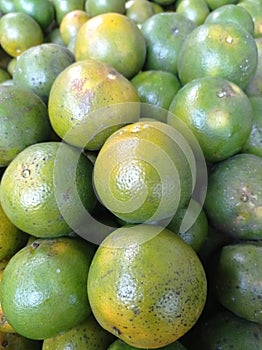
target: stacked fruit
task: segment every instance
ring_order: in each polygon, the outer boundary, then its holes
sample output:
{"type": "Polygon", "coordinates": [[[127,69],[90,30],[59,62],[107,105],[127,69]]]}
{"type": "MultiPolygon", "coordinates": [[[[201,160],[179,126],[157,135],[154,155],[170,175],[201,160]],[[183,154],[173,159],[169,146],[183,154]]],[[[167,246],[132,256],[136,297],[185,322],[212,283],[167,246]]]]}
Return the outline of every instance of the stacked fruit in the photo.
{"type": "Polygon", "coordinates": [[[85,0],[2,0],[0,4],[0,82],[0,261],[1,273],[0,296],[0,348],[19,349],[97,349],[106,350],[163,349],[167,350],[192,349],[262,349],[262,84],[262,3],[258,0],[85,0]]]}

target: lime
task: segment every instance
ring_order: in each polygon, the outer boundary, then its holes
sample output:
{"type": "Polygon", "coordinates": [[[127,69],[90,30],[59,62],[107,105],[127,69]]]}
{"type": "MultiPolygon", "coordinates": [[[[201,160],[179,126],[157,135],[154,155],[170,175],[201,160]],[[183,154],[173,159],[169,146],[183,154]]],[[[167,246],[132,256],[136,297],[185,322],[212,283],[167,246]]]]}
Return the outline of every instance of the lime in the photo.
{"type": "Polygon", "coordinates": [[[107,237],[97,249],[92,261],[88,276],[88,292],[91,309],[99,323],[107,330],[131,346],[141,348],[159,348],[176,341],[194,325],[200,316],[206,299],[206,279],[203,267],[194,250],[179,237],[167,229],[153,225],[137,225],[118,228],[107,237]]]}
{"type": "Polygon", "coordinates": [[[181,0],[176,2],[176,12],[182,14],[189,19],[194,22],[197,26],[202,24],[204,22],[210,11],[205,0],[181,0]]]}
{"type": "Polygon", "coordinates": [[[159,220],[166,219],[174,215],[177,209],[187,205],[191,197],[193,184],[195,175],[190,162],[194,162],[192,151],[187,142],[174,128],[162,122],[150,120],[144,121],[140,121],[121,128],[110,136],[105,142],[99,152],[94,165],[93,181],[97,195],[103,205],[121,219],[131,223],[153,222],[159,220]]]}
{"type": "Polygon", "coordinates": [[[67,237],[49,239],[40,239],[36,240],[31,244],[24,247],[11,258],[4,270],[2,280],[0,285],[2,306],[5,316],[10,324],[16,332],[30,339],[43,339],[55,336],[62,332],[66,331],[82,322],[89,316],[91,312],[86,290],[87,277],[89,268],[94,252],[94,246],[79,238],[67,237]]]}
{"type": "Polygon", "coordinates": [[[143,35],[146,41],[147,51],[145,66],[145,70],[161,70],[168,71],[174,74],[177,74],[177,56],[184,41],[187,36],[196,26],[194,23],[183,15],[173,12],[162,12],[150,17],[142,24],[141,29],[143,35]]]}
{"type": "Polygon", "coordinates": [[[126,0],[85,0],[85,11],[87,12],[88,16],[92,17],[105,13],[117,13],[124,14],[125,12],[125,6],[126,0]]]}
{"type": "Polygon", "coordinates": [[[44,31],[55,22],[55,10],[54,6],[53,1],[47,0],[14,0],[14,5],[17,12],[22,12],[27,14],[31,16],[41,27],[43,31],[44,31]]]}
{"type": "Polygon", "coordinates": [[[74,56],[69,49],[60,45],[52,43],[43,43],[43,44],[32,47],[28,49],[20,55],[17,61],[13,75],[13,81],[15,86],[32,90],[36,94],[47,104],[50,92],[50,91],[54,81],[61,72],[75,61],[74,56]]]}
{"type": "Polygon", "coordinates": [[[65,332],[55,337],[44,339],[42,350],[52,350],[77,349],[100,350],[104,350],[114,341],[115,337],[110,333],[101,327],[92,314],[88,318],[76,326],[65,332]]]}
{"type": "Polygon", "coordinates": [[[29,15],[25,13],[17,12],[12,12],[6,14],[0,18],[0,40],[2,48],[12,57],[16,57],[29,48],[33,46],[41,44],[44,40],[43,32],[39,24],[29,15]]]}
{"type": "Polygon", "coordinates": [[[76,61],[91,59],[99,60],[108,64],[129,79],[138,73],[143,67],[146,56],[146,46],[144,37],[133,20],[122,14],[116,13],[105,13],[91,18],[82,25],[77,34],[75,45],[75,55],[76,61]]]}
{"type": "Polygon", "coordinates": [[[262,323],[261,300],[262,288],[260,282],[260,278],[262,271],[262,243],[246,242],[242,242],[237,244],[225,245],[222,249],[217,266],[216,291],[218,299],[223,306],[240,317],[249,321],[260,323],[262,323]]]}
{"type": "Polygon", "coordinates": [[[244,89],[253,78],[256,72],[257,66],[258,56],[256,43],[254,37],[243,28],[235,23],[229,22],[221,23],[205,23],[193,30],[187,37],[181,48],[178,57],[178,75],[183,85],[197,78],[208,76],[214,76],[223,78],[233,82],[243,89],[244,89]]]}
{"type": "Polygon", "coordinates": [[[73,10],[66,14],[63,18],[61,22],[59,27],[61,35],[62,38],[66,46],[67,45],[68,45],[70,41],[71,40],[75,38],[80,28],[89,18],[88,14],[83,10],[73,10]]]}
{"type": "Polygon", "coordinates": [[[110,66],[98,60],[89,59],[74,63],[65,69],[55,80],[51,88],[48,106],[50,120],[53,128],[56,133],[67,142],[75,146],[92,150],[99,150],[104,142],[110,134],[124,125],[138,120],[140,111],[139,101],[139,97],[132,83],[110,66]]]}
{"type": "Polygon", "coordinates": [[[168,124],[175,126],[177,118],[182,119],[191,130],[197,139],[201,147],[207,161],[212,162],[220,161],[239,152],[248,138],[251,131],[253,116],[253,109],[248,97],[236,84],[219,77],[208,76],[193,80],[182,87],[175,96],[171,103],[169,108],[170,112],[167,119],[168,124]]]}
{"type": "Polygon", "coordinates": [[[1,183],[1,204],[6,214],[13,223],[19,228],[25,232],[37,237],[50,237],[66,235],[76,229],[85,215],[94,208],[96,201],[92,186],[92,173],[93,165],[88,159],[75,148],[69,145],[59,142],[51,141],[31,145],[18,154],[5,170],[1,183]]]}
{"type": "Polygon", "coordinates": [[[46,106],[42,100],[35,94],[32,91],[11,85],[5,86],[1,84],[0,89],[0,166],[6,166],[24,149],[28,146],[36,143],[49,140],[51,136],[51,128],[48,116],[48,111],[46,106]]]}
{"type": "Polygon", "coordinates": [[[7,260],[9,259],[18,251],[24,246],[26,245],[28,239],[28,235],[25,233],[19,230],[9,219],[6,215],[2,208],[1,204],[0,207],[0,261],[7,260]]]}
{"type": "Polygon", "coordinates": [[[227,235],[237,239],[248,239],[257,240],[261,239],[262,227],[262,161],[261,157],[251,154],[237,154],[217,164],[212,170],[209,176],[209,182],[205,204],[205,210],[211,225],[227,235]]]}
{"type": "Polygon", "coordinates": [[[244,27],[251,35],[254,35],[254,25],[253,20],[249,12],[243,7],[238,6],[233,4],[228,4],[230,5],[225,5],[214,10],[206,17],[205,22],[206,23],[215,23],[232,22],[244,27]]]}
{"type": "Polygon", "coordinates": [[[255,97],[250,97],[250,101],[252,105],[253,109],[253,119],[252,128],[248,138],[242,148],[242,152],[247,153],[251,153],[260,156],[262,156],[262,95],[261,97],[257,97],[253,96],[255,97]]]}

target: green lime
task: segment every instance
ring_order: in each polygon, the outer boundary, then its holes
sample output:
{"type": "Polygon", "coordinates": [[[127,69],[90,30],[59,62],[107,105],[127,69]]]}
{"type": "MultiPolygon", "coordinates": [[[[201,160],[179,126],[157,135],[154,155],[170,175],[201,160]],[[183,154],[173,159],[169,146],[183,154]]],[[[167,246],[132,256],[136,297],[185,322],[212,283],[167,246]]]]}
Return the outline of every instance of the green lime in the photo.
{"type": "Polygon", "coordinates": [[[262,157],[247,153],[245,154],[237,154],[215,165],[210,174],[205,204],[204,208],[210,223],[216,229],[235,239],[243,239],[260,240],[262,232],[262,157]]]}
{"type": "Polygon", "coordinates": [[[253,120],[253,109],[249,99],[245,93],[234,83],[219,77],[208,76],[193,80],[182,87],[175,96],[170,105],[167,123],[175,127],[177,118],[181,119],[190,129],[198,140],[207,161],[212,162],[220,161],[239,152],[243,146],[250,134],[253,120]]]}
{"type": "Polygon", "coordinates": [[[145,70],[161,70],[168,71],[174,74],[177,74],[177,60],[178,54],[184,41],[187,36],[196,26],[194,23],[183,15],[173,12],[162,12],[150,17],[142,24],[141,29],[143,35],[146,41],[147,49],[147,53],[145,65],[145,70]]]}
{"type": "Polygon", "coordinates": [[[1,84],[0,89],[0,166],[6,166],[24,149],[28,146],[36,143],[49,140],[51,136],[51,128],[48,116],[48,111],[46,106],[42,100],[35,94],[29,90],[12,85],[5,86],[1,84]]]}
{"type": "Polygon", "coordinates": [[[210,12],[210,11],[205,0],[181,0],[176,2],[176,12],[182,14],[186,17],[192,21],[198,26],[202,24],[203,23],[210,12]]]}
{"type": "Polygon", "coordinates": [[[124,14],[125,12],[125,6],[126,0],[85,0],[85,10],[88,15],[88,16],[92,17],[105,13],[117,13],[124,14]]]}
{"type": "Polygon", "coordinates": [[[56,78],[61,72],[75,61],[74,56],[69,49],[60,45],[52,43],[43,43],[43,44],[32,47],[28,49],[20,55],[15,67],[13,75],[13,81],[15,86],[32,90],[36,94],[47,104],[52,85],[56,78]]]}
{"type": "Polygon", "coordinates": [[[43,31],[44,31],[55,22],[55,10],[54,6],[53,1],[47,0],[14,0],[14,5],[17,12],[22,12],[27,14],[31,16],[41,27],[43,31]]]}
{"type": "Polygon", "coordinates": [[[221,23],[205,23],[193,30],[187,37],[182,46],[178,56],[178,75],[183,85],[197,78],[208,76],[212,76],[224,78],[237,84],[240,88],[244,89],[253,78],[256,72],[257,66],[258,56],[256,43],[254,37],[243,28],[235,23],[229,22],[221,23]]]}
{"type": "Polygon", "coordinates": [[[205,22],[206,23],[217,23],[232,22],[237,24],[243,27],[252,35],[254,35],[254,23],[252,18],[249,12],[243,7],[238,6],[233,4],[229,4],[218,8],[210,12],[210,14],[206,17],[205,22]]]}
{"type": "Polygon", "coordinates": [[[4,270],[0,286],[1,294],[1,302],[5,317],[16,332],[25,337],[31,339],[43,339],[55,336],[76,326],[85,320],[91,313],[90,307],[86,291],[86,286],[89,267],[95,251],[94,246],[79,238],[67,237],[61,237],[50,239],[40,239],[36,240],[31,244],[24,247],[11,258],[4,270]]]}
{"type": "Polygon", "coordinates": [[[104,350],[114,341],[115,337],[110,333],[101,327],[92,314],[88,318],[74,327],[67,331],[61,334],[54,337],[48,338],[44,340],[42,350],[69,350],[73,349],[104,350]]]}

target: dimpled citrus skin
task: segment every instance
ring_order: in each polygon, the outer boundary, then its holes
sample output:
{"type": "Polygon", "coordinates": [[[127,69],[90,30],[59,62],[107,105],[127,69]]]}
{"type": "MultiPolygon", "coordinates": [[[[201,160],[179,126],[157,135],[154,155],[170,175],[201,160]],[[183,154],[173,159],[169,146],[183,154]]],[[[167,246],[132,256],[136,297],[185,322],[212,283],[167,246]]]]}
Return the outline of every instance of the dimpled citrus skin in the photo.
{"type": "Polygon", "coordinates": [[[78,210],[74,204],[79,197],[87,210],[92,210],[96,202],[95,195],[92,188],[92,163],[86,157],[73,147],[60,142],[50,141],[51,142],[40,143],[29,146],[24,150],[11,162],[6,170],[1,182],[1,203],[4,211],[11,221],[19,228],[23,231],[37,237],[54,237],[68,234],[72,232],[69,221],[63,217],[66,212],[74,222],[80,221],[78,210]],[[76,182],[76,188],[66,181],[71,175],[76,182]],[[79,159],[77,166],[72,165],[73,159],[79,159]],[[60,191],[56,190],[58,185],[54,186],[58,183],[63,187],[60,191]],[[65,210],[61,214],[61,207],[65,210]]]}
{"type": "Polygon", "coordinates": [[[179,139],[175,139],[177,135],[172,127],[162,122],[142,120],[121,128],[108,138],[98,154],[94,167],[94,184],[96,192],[103,204],[118,217],[129,222],[135,223],[150,222],[167,218],[173,215],[177,208],[187,205],[191,195],[192,188],[191,165],[186,157],[188,149],[183,149],[183,143],[179,144],[179,139]]]}
{"type": "Polygon", "coordinates": [[[200,316],[206,299],[206,279],[203,267],[199,259],[193,249],[175,234],[168,230],[160,227],[149,225],[137,225],[130,227],[126,226],[115,230],[102,243],[97,250],[91,264],[88,277],[88,292],[91,308],[98,322],[107,330],[130,345],[141,348],[159,348],[175,341],[190,329],[200,316]]]}
{"type": "Polygon", "coordinates": [[[86,291],[86,285],[89,266],[95,250],[93,245],[81,239],[73,237],[58,237],[60,238],[40,239],[36,240],[31,244],[26,246],[22,249],[10,259],[3,273],[0,289],[2,306],[5,316],[16,332],[30,339],[44,339],[58,335],[60,332],[68,330],[86,319],[90,314],[90,308],[86,291]]]}
{"type": "Polygon", "coordinates": [[[139,119],[139,104],[132,104],[132,102],[139,102],[139,98],[135,88],[126,78],[110,66],[97,60],[90,59],[82,61],[76,62],[65,69],[57,78],[53,84],[50,92],[48,108],[51,125],[57,134],[71,144],[78,147],[84,147],[88,149],[95,150],[99,149],[107,137],[121,126],[139,119]],[[115,110],[111,107],[115,105],[115,110]]]}
{"type": "Polygon", "coordinates": [[[194,29],[187,37],[178,54],[178,74],[181,81],[182,85],[197,78],[208,76],[217,76],[226,79],[235,83],[243,90],[253,78],[257,68],[257,56],[258,56],[256,43],[254,37],[242,27],[232,22],[226,22],[224,23],[206,23],[194,29]]]}

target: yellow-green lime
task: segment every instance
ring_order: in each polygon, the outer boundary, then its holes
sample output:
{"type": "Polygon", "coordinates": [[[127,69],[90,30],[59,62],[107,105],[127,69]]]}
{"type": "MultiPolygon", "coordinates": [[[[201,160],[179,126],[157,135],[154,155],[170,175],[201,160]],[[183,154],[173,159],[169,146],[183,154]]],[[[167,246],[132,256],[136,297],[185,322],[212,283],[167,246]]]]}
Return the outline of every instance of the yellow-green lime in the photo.
{"type": "Polygon", "coordinates": [[[120,73],[129,79],[138,73],[142,68],[144,64],[146,56],[146,45],[144,37],[134,21],[122,14],[118,13],[105,13],[91,18],[82,25],[77,34],[75,44],[75,55],[76,61],[86,60],[90,58],[104,62],[116,69],[120,73]]]}
{"type": "Polygon", "coordinates": [[[0,198],[3,209],[13,224],[25,232],[37,237],[54,237],[68,234],[77,229],[78,226],[86,215],[93,209],[96,203],[96,199],[92,185],[92,176],[93,164],[77,149],[64,143],[56,141],[48,141],[50,142],[37,143],[27,147],[16,156],[6,169],[1,180],[1,187],[0,198]]]}
{"type": "Polygon", "coordinates": [[[69,330],[61,334],[54,337],[48,338],[44,340],[42,350],[62,350],[66,349],[70,350],[73,349],[104,350],[115,340],[114,336],[103,328],[99,324],[92,314],[88,318],[69,330]]]}
{"type": "Polygon", "coordinates": [[[177,130],[163,122],[143,119],[140,121],[121,128],[110,136],[105,142],[98,154],[94,166],[93,182],[98,197],[105,207],[121,219],[131,223],[151,222],[168,218],[174,215],[177,209],[188,204],[191,197],[194,178],[194,172],[191,168],[191,160],[194,164],[194,156],[188,143],[177,130]]]}
{"type": "Polygon", "coordinates": [[[203,266],[194,250],[180,238],[172,232],[159,226],[153,225],[134,225],[116,229],[106,238],[98,248],[92,260],[88,276],[88,295],[93,314],[102,326],[117,337],[133,347],[148,349],[159,348],[174,342],[184,335],[197,321],[201,314],[206,300],[206,278],[203,266]]]}
{"type": "Polygon", "coordinates": [[[25,13],[19,12],[11,12],[4,15],[0,18],[0,40],[2,48],[12,57],[16,57],[29,48],[36,45],[43,43],[44,39],[43,31],[38,23],[29,15],[25,13]]]}
{"type": "Polygon", "coordinates": [[[104,142],[110,134],[124,125],[138,120],[140,112],[139,97],[135,88],[129,80],[109,65],[98,60],[88,59],[72,64],[61,72],[54,82],[50,92],[48,107],[51,124],[55,132],[63,139],[67,142],[75,146],[92,150],[99,150],[104,142]]]}

